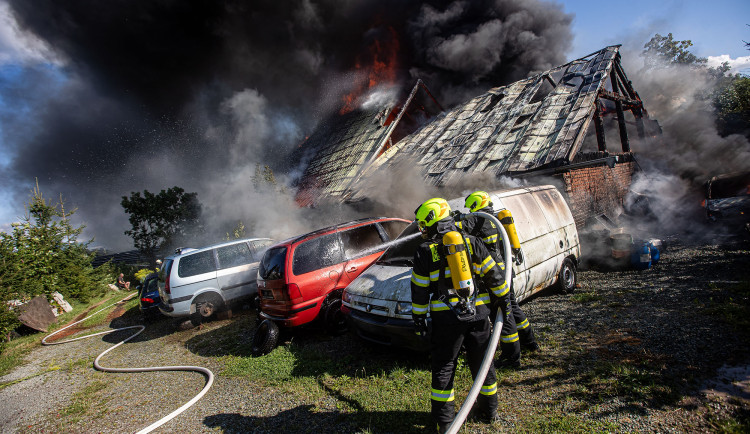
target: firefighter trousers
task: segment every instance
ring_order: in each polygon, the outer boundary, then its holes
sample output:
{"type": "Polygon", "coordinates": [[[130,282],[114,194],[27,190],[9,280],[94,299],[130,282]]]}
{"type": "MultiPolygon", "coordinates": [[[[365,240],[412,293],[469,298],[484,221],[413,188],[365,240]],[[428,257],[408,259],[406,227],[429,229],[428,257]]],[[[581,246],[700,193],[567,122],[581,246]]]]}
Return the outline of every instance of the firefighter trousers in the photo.
{"type": "MultiPolygon", "coordinates": [[[[455,414],[454,401],[454,390],[453,386],[457,360],[462,344],[465,348],[469,367],[473,378],[477,375],[490,340],[490,327],[489,318],[478,321],[444,324],[438,323],[433,319],[431,341],[432,388],[431,395],[431,416],[436,423],[443,424],[452,422],[455,414]]],[[[494,365],[491,364],[476,403],[476,409],[489,415],[494,415],[498,407],[497,394],[497,385],[494,365]]]]}
{"type": "MultiPolygon", "coordinates": [[[[520,361],[521,353],[521,345],[530,345],[536,342],[533,330],[527,318],[521,309],[516,299],[512,284],[507,300],[504,300],[506,306],[501,306],[504,315],[500,341],[501,354],[500,359],[502,362],[515,363],[520,361]]],[[[493,307],[492,319],[496,316],[496,311],[493,307]]]]}

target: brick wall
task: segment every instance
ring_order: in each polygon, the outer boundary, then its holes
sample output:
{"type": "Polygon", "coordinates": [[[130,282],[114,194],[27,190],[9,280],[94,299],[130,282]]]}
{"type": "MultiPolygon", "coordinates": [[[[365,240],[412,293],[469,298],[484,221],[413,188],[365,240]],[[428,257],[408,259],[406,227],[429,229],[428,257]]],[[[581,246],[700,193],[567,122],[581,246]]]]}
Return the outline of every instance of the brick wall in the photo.
{"type": "Polygon", "coordinates": [[[632,161],[617,163],[612,169],[605,164],[597,166],[570,170],[561,174],[565,184],[565,188],[576,224],[580,228],[584,227],[588,219],[594,216],[604,214],[613,219],[620,214],[624,199],[629,189],[636,164],[632,161]]]}

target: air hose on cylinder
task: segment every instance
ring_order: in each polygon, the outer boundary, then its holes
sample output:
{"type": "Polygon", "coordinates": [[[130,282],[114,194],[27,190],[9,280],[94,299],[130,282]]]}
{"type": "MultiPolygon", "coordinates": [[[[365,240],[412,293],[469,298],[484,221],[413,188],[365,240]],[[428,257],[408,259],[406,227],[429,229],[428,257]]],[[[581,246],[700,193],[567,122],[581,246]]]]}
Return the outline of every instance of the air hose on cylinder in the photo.
{"type": "MultiPolygon", "coordinates": [[[[474,382],[463,405],[451,424],[448,428],[447,434],[456,434],[463,424],[479,394],[491,364],[493,363],[494,355],[498,344],[503,323],[503,315],[498,314],[495,321],[492,334],[482,362],[474,382]]],[[[488,213],[477,211],[462,216],[474,215],[488,219],[493,222],[502,233],[505,258],[512,258],[511,247],[508,234],[501,222],[494,216],[488,213]]],[[[512,284],[512,260],[505,265],[505,280],[509,286],[512,284]]]]}
{"type": "Polygon", "coordinates": [[[48,335],[42,339],[42,345],[54,345],[67,343],[96,336],[103,335],[119,331],[133,329],[139,329],[135,333],[99,354],[93,363],[94,368],[103,372],[124,373],[149,372],[162,371],[193,371],[201,373],[205,375],[207,379],[206,383],[201,391],[189,401],[184,404],[180,407],[164,417],[139,431],[138,434],[143,434],[148,433],[176,417],[194,404],[204,396],[211,387],[214,379],[213,373],[207,368],[196,366],[159,366],[136,368],[120,368],[104,367],[99,364],[99,361],[105,354],[136,337],[145,330],[145,326],[141,325],[130,326],[108,330],[80,337],[60,341],[50,342],[46,342],[49,338],[92,317],[117,304],[122,303],[139,294],[136,292],[89,315],[84,318],[58,330],[48,335]]]}

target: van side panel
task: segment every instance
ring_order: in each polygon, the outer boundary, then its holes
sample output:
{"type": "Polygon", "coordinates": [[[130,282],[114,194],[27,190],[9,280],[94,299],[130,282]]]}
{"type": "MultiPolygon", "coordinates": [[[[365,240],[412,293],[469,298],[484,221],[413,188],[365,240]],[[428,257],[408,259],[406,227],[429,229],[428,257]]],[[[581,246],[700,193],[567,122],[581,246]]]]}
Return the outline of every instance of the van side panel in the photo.
{"type": "Polygon", "coordinates": [[[560,231],[557,239],[561,260],[570,256],[574,256],[577,261],[580,256],[580,244],[574,218],[565,200],[559,192],[555,189],[536,191],[535,196],[544,212],[552,229],[560,231]],[[563,242],[562,246],[559,245],[560,240],[563,242]]]}
{"type": "Polygon", "coordinates": [[[563,260],[571,255],[577,259],[580,255],[580,246],[574,220],[569,208],[561,194],[555,188],[541,188],[537,187],[518,191],[512,194],[500,196],[499,200],[512,212],[522,247],[524,262],[519,265],[514,265],[516,276],[514,287],[518,300],[522,300],[555,283],[563,260]]]}
{"type": "Polygon", "coordinates": [[[544,264],[549,257],[555,253],[550,241],[550,227],[541,209],[530,193],[526,193],[502,198],[503,203],[512,213],[521,244],[524,261],[516,270],[517,281],[514,285],[514,289],[519,299],[525,298],[532,294],[535,288],[543,284],[546,277],[547,271],[539,267],[544,264]]]}
{"type": "Polygon", "coordinates": [[[550,232],[545,236],[546,258],[538,264],[533,264],[536,269],[531,271],[533,283],[530,295],[552,285],[556,282],[563,260],[571,254],[573,246],[578,247],[577,234],[574,221],[567,205],[561,195],[554,189],[536,191],[531,194],[538,204],[550,227],[550,232]]]}
{"type": "Polygon", "coordinates": [[[256,280],[258,265],[257,261],[256,263],[247,264],[226,269],[218,270],[217,275],[218,282],[221,289],[221,293],[225,301],[228,302],[244,297],[253,295],[257,293],[257,285],[256,280]]]}

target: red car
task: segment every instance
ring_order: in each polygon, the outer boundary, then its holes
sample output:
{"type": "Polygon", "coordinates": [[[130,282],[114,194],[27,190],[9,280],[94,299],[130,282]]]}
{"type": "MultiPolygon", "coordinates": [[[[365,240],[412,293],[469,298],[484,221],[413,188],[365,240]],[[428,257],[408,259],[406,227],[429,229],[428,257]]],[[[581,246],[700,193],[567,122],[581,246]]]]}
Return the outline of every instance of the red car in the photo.
{"type": "Polygon", "coordinates": [[[255,333],[269,333],[261,327],[273,327],[277,324],[286,327],[294,327],[308,323],[321,316],[329,331],[336,332],[345,329],[346,323],[340,309],[343,289],[381,256],[389,241],[395,240],[410,222],[403,219],[382,217],[362,219],[322,229],[277,243],[267,250],[259,265],[257,282],[260,302],[260,317],[276,324],[263,323],[255,333]]]}

